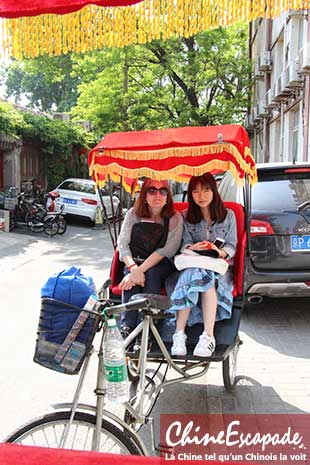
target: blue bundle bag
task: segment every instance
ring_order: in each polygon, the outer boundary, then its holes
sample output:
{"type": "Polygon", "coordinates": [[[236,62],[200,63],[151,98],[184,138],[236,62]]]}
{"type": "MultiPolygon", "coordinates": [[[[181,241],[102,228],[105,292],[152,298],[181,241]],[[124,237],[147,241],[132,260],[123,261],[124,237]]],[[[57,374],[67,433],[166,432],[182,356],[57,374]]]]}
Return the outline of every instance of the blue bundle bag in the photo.
{"type": "Polygon", "coordinates": [[[98,319],[82,309],[91,296],[96,296],[96,288],[92,277],[84,275],[79,268],[73,266],[50,277],[41,289],[41,308],[34,359],[35,362],[41,365],[63,373],[74,374],[78,372],[92,343],[98,324],[98,319]]]}
{"type": "Polygon", "coordinates": [[[96,293],[95,285],[92,277],[82,274],[81,269],[73,266],[51,276],[43,286],[41,290],[41,298],[48,297],[61,301],[83,308],[90,295],[96,293]]]}

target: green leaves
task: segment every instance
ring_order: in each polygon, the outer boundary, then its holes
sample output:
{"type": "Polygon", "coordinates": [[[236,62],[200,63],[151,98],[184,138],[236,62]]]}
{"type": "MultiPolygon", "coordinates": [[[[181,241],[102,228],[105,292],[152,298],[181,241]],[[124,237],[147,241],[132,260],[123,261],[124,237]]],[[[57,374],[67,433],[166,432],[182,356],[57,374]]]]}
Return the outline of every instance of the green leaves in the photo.
{"type": "Polygon", "coordinates": [[[8,67],[6,81],[7,95],[16,97],[17,101],[23,96],[26,96],[30,102],[29,106],[44,111],[50,111],[53,107],[54,111],[63,112],[69,111],[71,107],[76,104],[77,92],[77,86],[79,82],[79,77],[71,75],[72,71],[72,63],[70,55],[66,55],[58,57],[49,57],[45,55],[31,60],[26,60],[21,62],[15,61],[8,67]]]}
{"type": "Polygon", "coordinates": [[[112,131],[150,129],[172,126],[220,124],[229,123],[241,123],[246,110],[250,91],[250,68],[247,56],[247,24],[238,24],[228,28],[205,32],[194,37],[168,40],[167,42],[155,41],[145,46],[134,46],[119,50],[107,50],[78,58],[78,66],[73,66],[73,74],[79,70],[83,82],[78,87],[79,95],[76,106],[72,111],[76,118],[90,119],[100,135],[112,131]]]}
{"type": "MultiPolygon", "coordinates": [[[[48,117],[36,115],[29,112],[22,112],[15,109],[11,104],[5,103],[0,103],[0,133],[4,134],[17,139],[20,138],[31,141],[40,147],[40,154],[45,160],[49,186],[53,187],[59,183],[64,177],[72,175],[72,169],[71,162],[72,156],[75,152],[79,161],[79,153],[84,149],[92,147],[96,142],[93,136],[86,132],[79,126],[62,122],[57,120],[52,120],[48,117]]],[[[75,174],[80,175],[79,171],[75,174]]]]}
{"type": "Polygon", "coordinates": [[[15,62],[10,66],[7,80],[8,94],[19,97],[26,93],[32,106],[44,110],[70,111],[75,120],[90,120],[99,139],[105,134],[113,131],[151,129],[173,126],[222,124],[227,123],[241,123],[245,114],[250,96],[250,67],[247,54],[248,40],[247,24],[236,24],[228,28],[219,28],[187,38],[174,38],[165,42],[156,41],[144,46],[132,46],[121,49],[105,49],[87,54],[56,57],[44,57],[19,63],[15,62]]]}
{"type": "Polygon", "coordinates": [[[8,103],[2,102],[4,103],[0,103],[0,133],[8,136],[17,139],[23,130],[27,130],[27,124],[23,117],[23,114],[15,109],[13,106],[8,103]]]}

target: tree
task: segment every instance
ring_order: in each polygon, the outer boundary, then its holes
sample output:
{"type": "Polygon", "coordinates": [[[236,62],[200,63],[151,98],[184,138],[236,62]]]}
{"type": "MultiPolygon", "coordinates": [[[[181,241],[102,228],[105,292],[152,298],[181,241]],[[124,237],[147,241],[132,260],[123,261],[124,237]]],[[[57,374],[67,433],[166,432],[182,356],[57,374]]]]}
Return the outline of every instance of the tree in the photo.
{"type": "Polygon", "coordinates": [[[6,82],[8,95],[19,97],[25,93],[29,97],[31,106],[44,110],[70,111],[76,120],[90,120],[99,136],[110,131],[151,129],[172,126],[221,124],[228,123],[241,122],[246,111],[250,89],[250,67],[247,55],[248,37],[246,24],[237,24],[230,27],[201,33],[193,37],[171,39],[165,42],[155,41],[145,46],[132,46],[121,49],[106,49],[85,54],[50,58],[46,56],[33,60],[13,63],[9,68],[6,82]]]}
{"type": "Polygon", "coordinates": [[[223,124],[235,122],[240,123],[246,111],[250,88],[250,66],[247,56],[247,25],[239,24],[226,29],[220,28],[216,30],[198,34],[194,37],[170,40],[166,42],[155,41],[148,45],[131,47],[121,50],[110,50],[103,52],[90,54],[76,61],[73,73],[78,71],[83,81],[78,88],[79,94],[77,106],[71,111],[79,119],[90,119],[101,133],[118,130],[158,128],[168,126],[223,124]]]}
{"type": "Polygon", "coordinates": [[[20,61],[14,61],[7,67],[5,84],[7,96],[13,96],[17,104],[23,96],[29,100],[29,107],[43,111],[50,111],[69,112],[72,106],[76,105],[77,95],[77,87],[79,80],[78,76],[71,77],[72,67],[72,59],[70,55],[66,55],[58,57],[49,57],[46,55],[35,59],[20,61]]]}

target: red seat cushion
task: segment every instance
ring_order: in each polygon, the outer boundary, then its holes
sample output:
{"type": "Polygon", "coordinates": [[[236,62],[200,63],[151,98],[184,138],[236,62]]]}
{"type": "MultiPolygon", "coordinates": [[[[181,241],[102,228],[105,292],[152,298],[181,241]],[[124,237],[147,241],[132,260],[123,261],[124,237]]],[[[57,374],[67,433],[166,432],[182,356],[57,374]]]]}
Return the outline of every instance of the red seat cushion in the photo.
{"type": "Polygon", "coordinates": [[[242,205],[238,203],[234,202],[224,202],[225,207],[234,211],[235,216],[236,220],[237,232],[237,244],[236,253],[234,259],[234,287],[233,296],[242,295],[243,289],[244,262],[246,246],[246,239],[245,220],[244,209],[242,205]]]}
{"type": "MultiPolygon", "coordinates": [[[[233,296],[242,295],[243,286],[244,264],[244,260],[246,245],[245,217],[244,213],[244,209],[241,204],[234,202],[224,202],[225,206],[233,211],[235,215],[237,228],[237,247],[234,259],[234,285],[233,296]]],[[[124,263],[119,260],[119,252],[116,250],[112,261],[110,273],[110,277],[112,281],[112,285],[110,287],[111,292],[115,295],[122,295],[118,285],[123,277],[124,263]]],[[[177,202],[174,204],[176,210],[181,212],[186,210],[188,206],[188,202],[177,202]]]]}

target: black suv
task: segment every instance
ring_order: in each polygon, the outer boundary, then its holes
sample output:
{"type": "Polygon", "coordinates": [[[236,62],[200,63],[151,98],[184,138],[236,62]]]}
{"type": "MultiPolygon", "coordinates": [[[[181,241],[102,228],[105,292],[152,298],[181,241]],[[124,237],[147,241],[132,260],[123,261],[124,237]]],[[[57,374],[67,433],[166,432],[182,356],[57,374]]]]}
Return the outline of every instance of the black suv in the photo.
{"type": "MultiPolygon", "coordinates": [[[[276,164],[257,164],[258,182],[252,189],[250,257],[246,262],[245,277],[245,291],[249,301],[253,303],[260,303],[264,296],[275,297],[310,297],[310,163],[302,163],[292,164],[278,163],[276,164]]],[[[231,174],[227,171],[219,184],[219,191],[224,201],[234,201],[243,203],[243,188],[237,187],[231,174]]]]}

